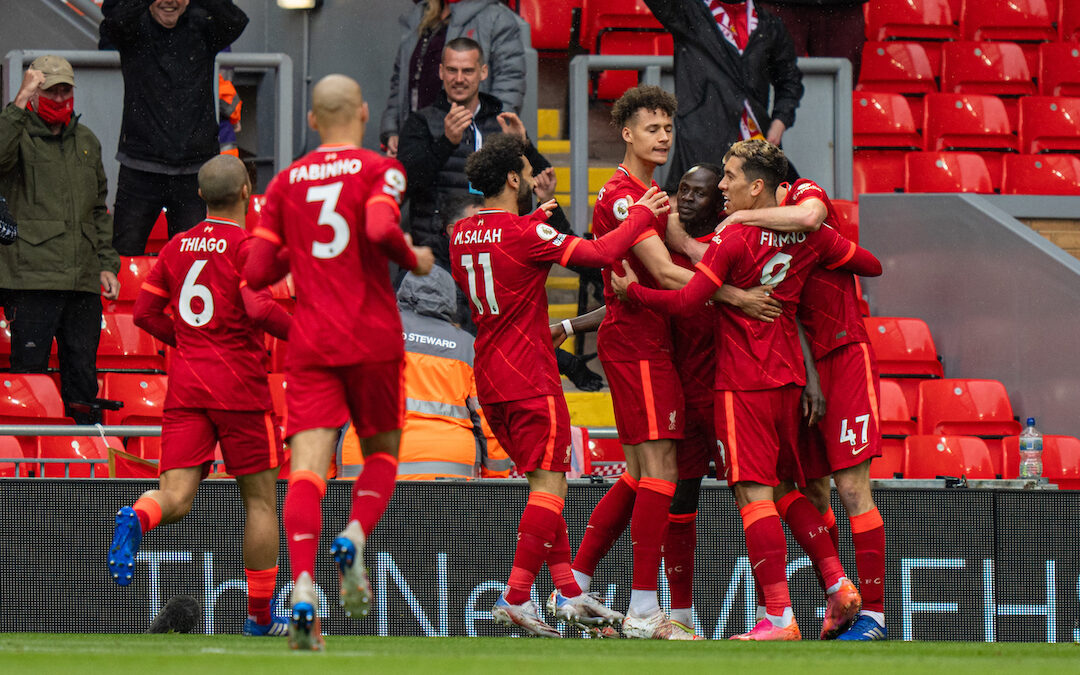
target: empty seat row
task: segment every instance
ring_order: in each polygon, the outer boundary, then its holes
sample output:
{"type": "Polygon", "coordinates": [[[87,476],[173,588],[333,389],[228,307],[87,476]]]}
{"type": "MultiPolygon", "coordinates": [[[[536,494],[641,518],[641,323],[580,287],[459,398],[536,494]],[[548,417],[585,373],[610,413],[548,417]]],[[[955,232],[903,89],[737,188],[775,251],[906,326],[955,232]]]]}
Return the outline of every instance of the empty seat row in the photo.
{"type": "Polygon", "coordinates": [[[1070,0],[872,0],[865,6],[867,40],[910,39],[943,40],[1003,40],[1048,41],[1075,39],[1080,31],[1080,7],[1070,0]]]}
{"type": "Polygon", "coordinates": [[[1073,155],[1015,155],[1004,153],[982,153],[938,151],[924,152],[867,151],[854,153],[854,189],[857,194],[890,192],[927,193],[970,193],[991,194],[1000,187],[1000,193],[1008,194],[1080,195],[1080,157],[1073,155]],[[990,163],[995,163],[995,170],[990,168],[990,163]]]}

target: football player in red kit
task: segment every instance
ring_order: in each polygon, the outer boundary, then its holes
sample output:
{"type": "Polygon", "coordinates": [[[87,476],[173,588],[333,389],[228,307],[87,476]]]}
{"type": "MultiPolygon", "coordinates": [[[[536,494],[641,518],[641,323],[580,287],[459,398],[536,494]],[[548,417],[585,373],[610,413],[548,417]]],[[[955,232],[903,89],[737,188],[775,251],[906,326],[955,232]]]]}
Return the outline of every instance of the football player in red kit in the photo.
{"type": "Polygon", "coordinates": [[[269,291],[252,291],[239,277],[250,240],[243,227],[251,189],[243,162],[233,156],[221,155],[208,161],[198,173],[199,193],[208,206],[207,218],[194,228],[173,238],[164,248],[138,295],[134,311],[135,324],[176,349],[170,362],[168,388],[163,412],[159,488],[145,492],[133,506],[120,509],[109,557],[110,572],[117,583],[126,587],[132,580],[135,558],[142,535],[160,525],[176,522],[188,514],[200,482],[209,472],[216,446],[219,442],[227,470],[236,476],[245,510],[243,553],[248,595],[248,616],[243,629],[244,635],[285,635],[287,624],[272,617],[270,607],[277,576],[278,534],[275,481],[285,453],[272,416],[263,329],[284,340],[292,320],[273,300],[269,291]],[[171,304],[174,316],[164,313],[171,304]]]}
{"type": "Polygon", "coordinates": [[[434,264],[431,249],[413,247],[399,227],[400,203],[407,183],[400,163],[360,147],[369,113],[358,83],[344,75],[328,75],[314,86],[308,124],[319,133],[322,144],[275,177],[269,187],[260,225],[253,233],[257,240],[244,272],[252,287],[265,287],[291,270],[298,296],[286,364],[287,435],[293,453],[284,517],[294,585],[289,646],[302,649],[322,649],[317,600],[312,579],[322,520],[321,503],[340,428],[350,418],[361,440],[366,468],[355,481],[348,525],[334,540],[331,549],[341,574],[341,602],[347,614],[360,618],[370,611],[371,591],[363,561],[364,542],[383,514],[393,492],[404,409],[403,377],[404,353],[401,323],[388,272],[389,261],[423,276],[434,264]]]}
{"type": "Polygon", "coordinates": [[[507,588],[491,611],[498,622],[516,626],[538,636],[559,637],[559,633],[539,618],[529,596],[536,574],[546,561],[557,589],[547,603],[555,617],[587,628],[618,623],[623,617],[580,590],[570,570],[570,546],[562,511],[567,488],[565,474],[570,464],[570,422],[549,334],[545,281],[552,264],[602,267],[623,254],[667,207],[667,196],[653,188],[628,208],[628,222],[594,241],[559,233],[545,222],[556,202],[548,202],[531,215],[519,216],[516,212],[518,200],[533,190],[533,179],[523,143],[514,137],[496,134],[466,162],[466,173],[471,185],[485,193],[485,208],[456,225],[450,245],[452,275],[471,303],[472,316],[477,328],[475,371],[479,398],[495,435],[530,483],[530,496],[520,521],[517,547],[507,588]]]}

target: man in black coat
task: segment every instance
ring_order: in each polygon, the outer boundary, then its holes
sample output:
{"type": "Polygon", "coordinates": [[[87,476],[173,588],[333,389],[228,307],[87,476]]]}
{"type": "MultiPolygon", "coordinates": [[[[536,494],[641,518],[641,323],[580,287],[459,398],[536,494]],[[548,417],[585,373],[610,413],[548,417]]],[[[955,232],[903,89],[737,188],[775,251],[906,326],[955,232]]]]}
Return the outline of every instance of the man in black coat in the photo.
{"type": "MultiPolygon", "coordinates": [[[[418,110],[407,118],[400,134],[397,157],[405,167],[408,183],[406,197],[409,204],[409,230],[416,245],[431,247],[440,266],[449,267],[449,244],[439,212],[450,202],[470,194],[481,195],[470,186],[464,172],[465,160],[483,145],[484,138],[498,132],[514,134],[526,141],[524,124],[516,114],[502,111],[502,104],[497,98],[479,91],[480,83],[488,76],[482,48],[473,40],[462,37],[449,41],[444,48],[440,72],[443,88],[434,104],[418,110]]],[[[550,163],[529,143],[527,155],[544,193],[536,195],[542,201],[550,199],[556,189],[550,163]]],[[[565,219],[558,209],[553,226],[562,231],[565,219]]]]}
{"type": "Polygon", "coordinates": [[[802,77],[798,69],[792,40],[781,20],[749,0],[644,0],[655,16],[674,37],[675,94],[680,104],[675,116],[675,144],[668,171],[667,192],[675,192],[680,178],[690,166],[704,162],[719,164],[731,143],[753,137],[762,137],[776,145],[780,144],[784,132],[795,123],[795,111],[803,94],[802,77]],[[774,93],[772,111],[768,106],[771,85],[774,93]]]}
{"type": "Polygon", "coordinates": [[[162,208],[166,208],[170,237],[199,223],[205,215],[205,206],[197,194],[197,171],[219,151],[213,71],[216,54],[241,36],[249,17],[230,0],[118,0],[110,6],[100,27],[101,35],[119,50],[124,84],[124,108],[117,158],[120,164],[114,212],[114,248],[122,255],[143,255],[150,232],[162,208]]]}

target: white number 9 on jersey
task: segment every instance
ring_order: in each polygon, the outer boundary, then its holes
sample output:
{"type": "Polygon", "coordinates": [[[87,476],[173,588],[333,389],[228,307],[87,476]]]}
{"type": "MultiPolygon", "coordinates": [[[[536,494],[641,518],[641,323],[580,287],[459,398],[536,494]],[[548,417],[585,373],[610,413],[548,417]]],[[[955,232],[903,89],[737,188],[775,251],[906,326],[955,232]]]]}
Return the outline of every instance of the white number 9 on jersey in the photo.
{"type": "Polygon", "coordinates": [[[783,281],[790,267],[792,256],[786,253],[778,252],[763,265],[760,280],[761,285],[777,285],[783,281]]]}
{"type": "Polygon", "coordinates": [[[317,224],[329,226],[333,231],[333,238],[328,242],[315,241],[312,245],[312,256],[319,259],[331,259],[341,254],[349,244],[350,238],[350,229],[348,221],[335,210],[344,184],[339,181],[331,184],[309,187],[306,197],[307,203],[321,202],[317,224]]]}

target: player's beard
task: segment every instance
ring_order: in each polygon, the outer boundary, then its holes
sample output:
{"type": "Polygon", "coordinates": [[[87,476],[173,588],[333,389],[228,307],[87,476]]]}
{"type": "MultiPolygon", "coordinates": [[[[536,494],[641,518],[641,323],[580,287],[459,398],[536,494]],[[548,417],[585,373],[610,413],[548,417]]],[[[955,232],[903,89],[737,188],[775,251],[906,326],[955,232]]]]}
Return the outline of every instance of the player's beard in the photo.
{"type": "Polygon", "coordinates": [[[526,204],[530,203],[531,196],[533,195],[533,190],[532,186],[528,185],[523,176],[519,184],[517,198],[518,204],[526,204]]]}

